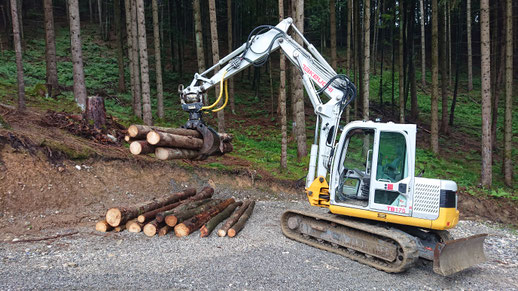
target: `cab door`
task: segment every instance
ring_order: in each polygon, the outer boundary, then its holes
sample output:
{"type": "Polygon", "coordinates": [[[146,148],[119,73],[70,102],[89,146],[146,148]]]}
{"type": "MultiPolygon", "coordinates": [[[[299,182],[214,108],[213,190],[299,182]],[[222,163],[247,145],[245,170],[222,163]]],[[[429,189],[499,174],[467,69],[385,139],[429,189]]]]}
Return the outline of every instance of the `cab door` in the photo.
{"type": "Polygon", "coordinates": [[[375,138],[377,147],[374,150],[371,183],[369,195],[369,207],[374,210],[395,214],[407,216],[411,216],[414,179],[415,155],[415,125],[408,125],[392,124],[392,126],[381,126],[377,132],[375,138]]]}

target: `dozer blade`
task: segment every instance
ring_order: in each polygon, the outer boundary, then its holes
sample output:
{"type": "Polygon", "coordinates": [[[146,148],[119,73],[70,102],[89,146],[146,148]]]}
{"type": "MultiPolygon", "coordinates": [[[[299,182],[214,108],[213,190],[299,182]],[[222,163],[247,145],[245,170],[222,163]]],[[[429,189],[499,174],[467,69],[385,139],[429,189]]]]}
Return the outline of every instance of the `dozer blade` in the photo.
{"type": "Polygon", "coordinates": [[[480,234],[460,239],[447,241],[443,243],[437,243],[434,252],[434,261],[433,268],[434,272],[446,276],[450,275],[475,265],[487,261],[486,257],[484,253],[483,244],[487,234],[480,234]]]}

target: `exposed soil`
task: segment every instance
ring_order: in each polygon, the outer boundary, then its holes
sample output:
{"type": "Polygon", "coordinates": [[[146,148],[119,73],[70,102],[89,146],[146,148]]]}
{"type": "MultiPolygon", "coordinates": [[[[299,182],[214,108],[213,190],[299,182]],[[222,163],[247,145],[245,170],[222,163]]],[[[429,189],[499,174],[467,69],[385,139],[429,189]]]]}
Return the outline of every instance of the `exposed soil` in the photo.
{"type": "MultiPolygon", "coordinates": [[[[188,186],[199,188],[207,184],[220,189],[245,189],[257,200],[280,200],[303,199],[303,185],[299,185],[295,182],[278,180],[267,173],[258,172],[247,162],[237,158],[219,157],[212,157],[206,162],[175,161],[171,162],[158,161],[146,156],[132,156],[126,148],[116,145],[103,145],[91,140],[75,136],[65,130],[48,126],[41,122],[43,114],[32,110],[22,115],[17,113],[12,109],[0,106],[0,116],[12,129],[0,129],[0,227],[3,231],[0,235],[0,240],[8,239],[25,234],[29,235],[44,229],[77,225],[90,225],[100,217],[108,207],[119,205],[128,205],[172,192],[188,186]],[[215,161],[227,165],[234,165],[244,170],[226,171],[201,168],[197,165],[215,161]]],[[[509,200],[480,198],[461,193],[459,200],[459,208],[464,219],[487,219],[507,224],[518,225],[518,206],[509,200]]]]}

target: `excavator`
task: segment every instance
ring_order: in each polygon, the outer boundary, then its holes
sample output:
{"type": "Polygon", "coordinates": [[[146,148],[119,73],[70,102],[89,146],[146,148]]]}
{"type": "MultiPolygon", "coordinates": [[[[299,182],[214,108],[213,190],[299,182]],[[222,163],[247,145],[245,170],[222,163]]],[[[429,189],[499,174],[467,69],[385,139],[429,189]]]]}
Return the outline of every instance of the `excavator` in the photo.
{"type": "Polygon", "coordinates": [[[433,262],[433,269],[436,273],[447,276],[486,261],[483,246],[487,233],[454,240],[447,230],[456,226],[459,220],[459,212],[457,208],[457,185],[454,181],[424,178],[415,175],[416,141],[417,125],[363,120],[344,123],[341,117],[344,110],[356,97],[356,88],[347,76],[337,73],[296,27],[291,18],[286,18],[275,26],[261,25],[252,30],[246,42],[204,72],[195,74],[193,80],[187,87],[179,85],[179,91],[182,109],[189,113],[189,119],[183,127],[199,131],[203,137],[204,144],[200,152],[203,159],[221,149],[222,144],[216,131],[204,123],[203,116],[206,112],[223,110],[228,101],[227,80],[250,66],[261,66],[267,61],[270,54],[279,48],[298,70],[302,78],[302,82],[316,115],[314,139],[311,149],[305,191],[307,198],[312,206],[328,208],[328,213],[314,213],[298,210],[288,210],[283,213],[280,221],[283,234],[290,239],[321,249],[338,254],[389,273],[403,272],[409,268],[420,258],[433,262]],[[204,100],[208,90],[219,85],[220,91],[217,100],[211,105],[205,105],[204,100]],[[289,29],[302,38],[302,44],[297,43],[288,33],[289,29]],[[222,101],[222,107],[215,108],[222,101]]]}

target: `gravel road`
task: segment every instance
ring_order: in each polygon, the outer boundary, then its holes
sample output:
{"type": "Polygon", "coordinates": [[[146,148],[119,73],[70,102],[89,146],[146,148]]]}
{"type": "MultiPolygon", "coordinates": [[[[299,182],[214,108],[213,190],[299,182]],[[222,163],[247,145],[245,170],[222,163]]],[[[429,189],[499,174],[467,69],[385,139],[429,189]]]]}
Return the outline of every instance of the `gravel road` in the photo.
{"type": "MultiPolygon", "coordinates": [[[[126,232],[102,234],[93,232],[93,226],[77,228],[78,234],[53,240],[27,243],[0,243],[0,289],[118,289],[196,289],[283,290],[388,289],[453,289],[518,290],[518,235],[515,230],[506,229],[486,223],[462,221],[452,234],[457,237],[486,232],[490,234],[486,241],[486,251],[489,261],[449,277],[443,277],[433,273],[431,262],[419,261],[416,267],[402,274],[388,274],[360,264],[337,255],[323,251],[289,240],[282,235],[279,225],[280,214],[287,209],[311,209],[305,201],[293,201],[282,199],[282,201],[263,200],[258,202],[252,217],[242,232],[236,238],[220,238],[214,233],[208,238],[200,238],[198,232],[181,239],[171,236],[149,238],[141,234],[134,234],[126,232]]],[[[72,231],[68,228],[40,234],[43,236],[72,231]]]]}

